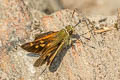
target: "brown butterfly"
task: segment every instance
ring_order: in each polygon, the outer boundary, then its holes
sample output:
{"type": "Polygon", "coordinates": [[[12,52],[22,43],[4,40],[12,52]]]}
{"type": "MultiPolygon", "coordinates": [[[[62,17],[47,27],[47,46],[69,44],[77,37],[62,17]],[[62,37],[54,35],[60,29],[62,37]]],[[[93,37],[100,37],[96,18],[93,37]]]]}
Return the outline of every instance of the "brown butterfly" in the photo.
{"type": "Polygon", "coordinates": [[[52,31],[45,33],[39,35],[34,38],[36,39],[32,42],[29,42],[22,45],[21,47],[25,50],[29,52],[32,52],[36,54],[40,54],[39,60],[38,58],[34,64],[34,66],[39,67],[37,66],[41,66],[45,63],[47,63],[47,65],[50,65],[54,59],[57,54],[60,53],[61,50],[68,45],[71,45],[71,37],[74,31],[75,26],[77,26],[80,22],[80,21],[74,26],[69,25],[65,27],[66,28],[59,30],[61,31],[55,31],[57,32],[52,31]]]}

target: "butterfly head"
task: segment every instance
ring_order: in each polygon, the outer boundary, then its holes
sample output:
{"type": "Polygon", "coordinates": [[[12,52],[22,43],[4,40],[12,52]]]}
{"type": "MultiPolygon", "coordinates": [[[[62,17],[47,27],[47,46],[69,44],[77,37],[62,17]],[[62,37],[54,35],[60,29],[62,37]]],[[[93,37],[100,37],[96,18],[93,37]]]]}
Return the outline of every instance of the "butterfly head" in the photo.
{"type": "Polygon", "coordinates": [[[77,25],[81,23],[81,20],[79,20],[79,22],[74,26],[69,25],[65,27],[65,28],[69,34],[70,35],[72,35],[75,30],[74,28],[77,26],[79,26],[77,25]]]}
{"type": "Polygon", "coordinates": [[[69,34],[70,35],[72,35],[74,31],[74,27],[70,25],[66,26],[65,28],[69,34]]]}

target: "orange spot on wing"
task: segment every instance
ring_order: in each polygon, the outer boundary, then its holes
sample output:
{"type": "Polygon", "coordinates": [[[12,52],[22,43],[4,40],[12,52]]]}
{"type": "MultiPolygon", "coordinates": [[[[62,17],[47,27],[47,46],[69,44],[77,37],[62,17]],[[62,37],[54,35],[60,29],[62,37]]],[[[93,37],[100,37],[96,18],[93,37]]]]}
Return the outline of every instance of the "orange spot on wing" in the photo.
{"type": "Polygon", "coordinates": [[[40,44],[41,47],[44,47],[46,45],[44,44],[40,44]]]}
{"type": "Polygon", "coordinates": [[[51,43],[49,43],[48,42],[47,47],[51,45],[51,43]]]}
{"type": "Polygon", "coordinates": [[[33,43],[30,43],[30,46],[33,46],[33,43]]]}
{"type": "Polygon", "coordinates": [[[36,45],[35,48],[38,48],[40,46],[36,45]]]}
{"type": "Polygon", "coordinates": [[[40,43],[44,43],[44,41],[40,40],[40,43]]]}

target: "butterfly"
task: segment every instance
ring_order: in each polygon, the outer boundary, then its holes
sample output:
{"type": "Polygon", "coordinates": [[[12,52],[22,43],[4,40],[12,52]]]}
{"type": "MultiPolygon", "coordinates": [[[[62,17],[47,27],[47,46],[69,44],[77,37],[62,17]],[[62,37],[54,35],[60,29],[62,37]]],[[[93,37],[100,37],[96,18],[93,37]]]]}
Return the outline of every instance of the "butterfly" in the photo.
{"type": "Polygon", "coordinates": [[[46,63],[47,65],[51,65],[51,64],[53,61],[56,55],[61,52],[61,50],[65,47],[69,45],[71,45],[72,39],[71,41],[71,37],[74,31],[75,26],[76,26],[82,21],[80,21],[74,26],[69,25],[65,27],[66,28],[59,30],[61,31],[51,31],[37,35],[34,40],[34,41],[26,43],[22,45],[21,44],[21,48],[22,48],[27,51],[29,52],[33,52],[34,54],[38,54],[41,56],[35,61],[34,66],[37,67],[41,66],[46,63]]]}

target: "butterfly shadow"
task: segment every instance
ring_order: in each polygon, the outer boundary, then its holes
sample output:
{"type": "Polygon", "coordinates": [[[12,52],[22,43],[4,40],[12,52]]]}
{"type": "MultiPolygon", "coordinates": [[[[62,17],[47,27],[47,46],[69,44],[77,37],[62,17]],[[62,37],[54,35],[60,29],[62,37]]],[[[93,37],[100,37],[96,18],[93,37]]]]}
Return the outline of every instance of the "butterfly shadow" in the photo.
{"type": "Polygon", "coordinates": [[[56,55],[55,59],[53,61],[49,67],[49,71],[52,72],[58,71],[57,70],[59,66],[60,66],[61,62],[62,61],[64,57],[67,52],[67,50],[71,47],[69,46],[65,48],[64,47],[63,51],[62,51],[56,55]]]}
{"type": "MultiPolygon", "coordinates": [[[[70,50],[71,46],[67,46],[67,47],[63,49],[60,53],[58,53],[53,61],[49,67],[49,71],[52,72],[58,71],[57,70],[59,66],[60,66],[61,62],[66,54],[69,48],[70,50]]],[[[80,38],[79,35],[73,35],[74,38],[79,39],[80,38]]],[[[73,42],[73,44],[77,41],[75,39],[73,42]]],[[[73,46],[74,46],[75,45],[73,45],[73,46]]]]}
{"type": "Polygon", "coordinates": [[[39,54],[35,54],[31,52],[32,53],[28,53],[27,56],[32,57],[39,57],[40,55],[39,54]]]}

